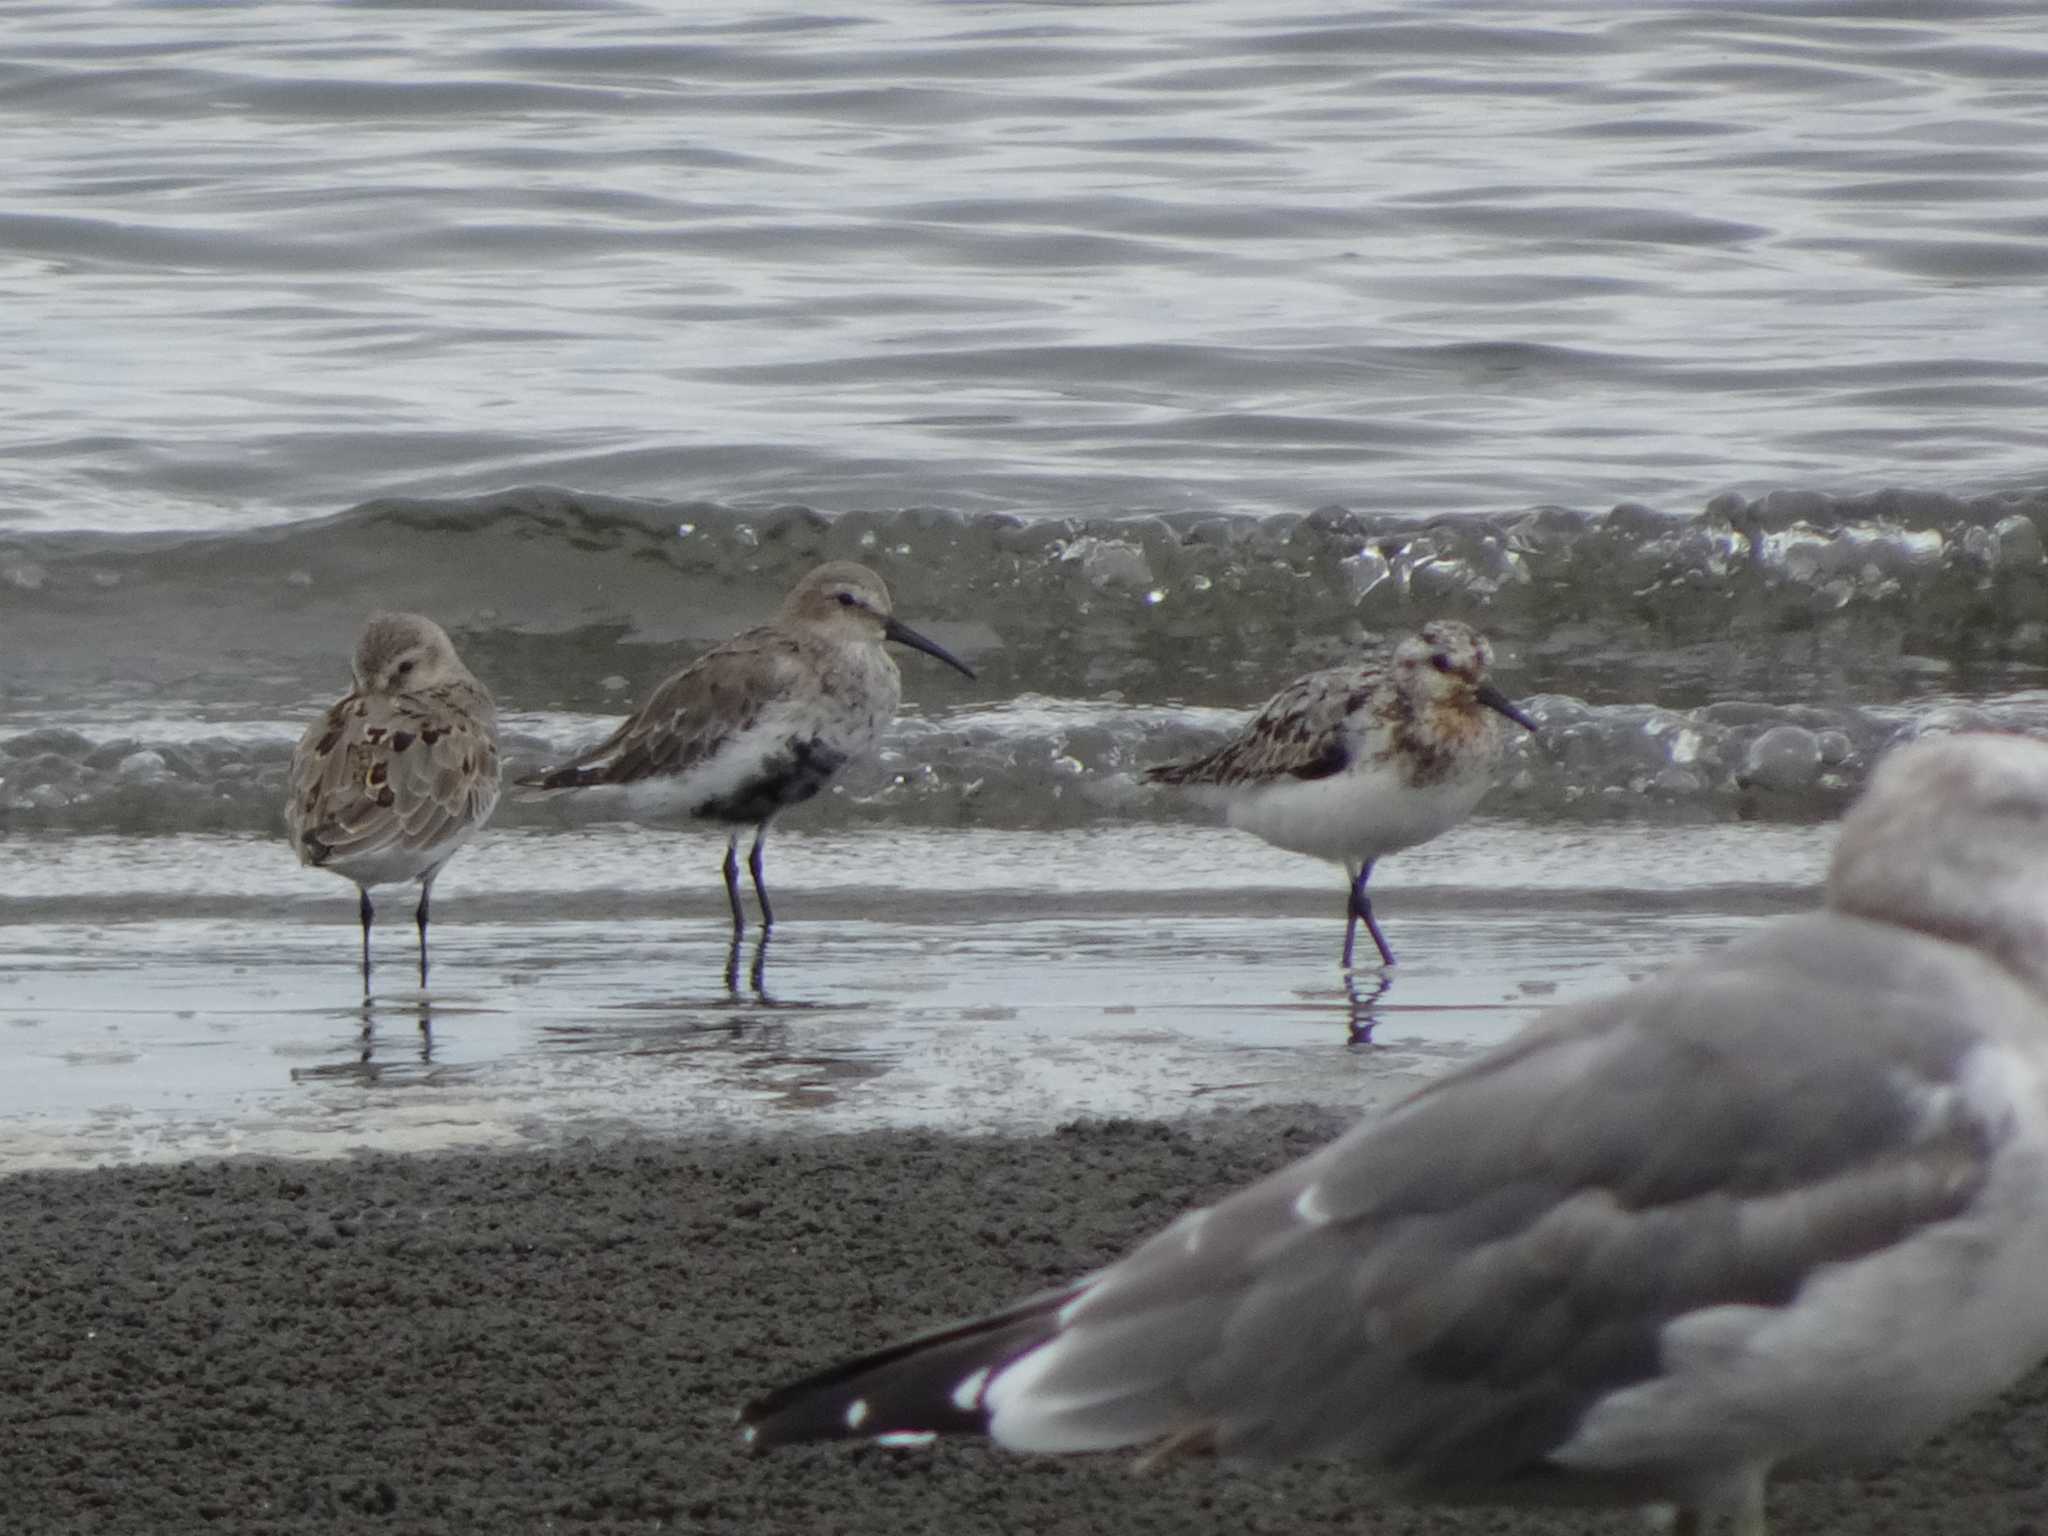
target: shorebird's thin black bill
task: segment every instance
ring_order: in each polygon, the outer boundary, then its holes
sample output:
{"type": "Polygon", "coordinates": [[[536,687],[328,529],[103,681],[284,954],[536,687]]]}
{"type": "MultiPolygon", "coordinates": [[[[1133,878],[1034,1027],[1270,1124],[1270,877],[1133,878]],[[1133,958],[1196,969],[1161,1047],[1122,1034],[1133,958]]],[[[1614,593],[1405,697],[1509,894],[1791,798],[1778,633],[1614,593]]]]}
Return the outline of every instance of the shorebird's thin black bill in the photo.
{"type": "Polygon", "coordinates": [[[1494,710],[1532,733],[1538,732],[1539,728],[1536,722],[1518,707],[1492,683],[1482,682],[1475,687],[1474,694],[1478,702],[1494,710]]]}
{"type": "Polygon", "coordinates": [[[891,617],[884,622],[884,634],[886,639],[923,652],[951,666],[969,678],[974,679],[977,675],[970,667],[939,645],[891,617]]]}

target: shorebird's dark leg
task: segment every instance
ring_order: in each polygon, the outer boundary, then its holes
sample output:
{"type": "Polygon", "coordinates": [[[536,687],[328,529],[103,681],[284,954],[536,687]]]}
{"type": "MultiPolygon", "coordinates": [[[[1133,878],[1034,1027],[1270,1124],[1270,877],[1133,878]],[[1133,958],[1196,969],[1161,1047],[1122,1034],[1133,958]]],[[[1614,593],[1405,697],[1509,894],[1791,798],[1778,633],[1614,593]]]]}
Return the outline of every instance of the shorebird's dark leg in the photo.
{"type": "Polygon", "coordinates": [[[1347,865],[1350,882],[1347,892],[1347,920],[1341,966],[1348,971],[1353,965],[1360,885],[1364,877],[1362,870],[1353,870],[1347,865]]]}
{"type": "Polygon", "coordinates": [[[768,826],[764,820],[758,828],[749,856],[748,865],[761,910],[763,931],[771,928],[774,920],[762,873],[763,846],[768,826]]]}
{"type": "Polygon", "coordinates": [[[1374,942],[1384,965],[1393,965],[1396,961],[1375,919],[1366,887],[1373,867],[1372,861],[1365,861],[1353,878],[1350,894],[1343,962],[1345,969],[1353,965],[1356,924],[1362,920],[1374,942]]]}
{"type": "Polygon", "coordinates": [[[367,887],[360,887],[359,892],[359,916],[362,939],[362,953],[361,964],[364,994],[367,999],[371,991],[371,958],[370,945],[374,911],[367,887]]]}
{"type": "Polygon", "coordinates": [[[428,984],[428,941],[429,909],[431,886],[438,871],[438,867],[426,874],[421,881],[421,892],[415,915],[419,948],[419,982],[421,989],[425,990],[428,984]]]}
{"type": "Polygon", "coordinates": [[[750,985],[756,995],[765,996],[764,982],[766,958],[771,935],[765,924],[757,943],[749,975],[750,985]]]}
{"type": "Polygon", "coordinates": [[[724,877],[730,905],[735,943],[745,927],[744,912],[739,888],[737,846],[738,831],[731,833],[723,866],[724,877]]]}

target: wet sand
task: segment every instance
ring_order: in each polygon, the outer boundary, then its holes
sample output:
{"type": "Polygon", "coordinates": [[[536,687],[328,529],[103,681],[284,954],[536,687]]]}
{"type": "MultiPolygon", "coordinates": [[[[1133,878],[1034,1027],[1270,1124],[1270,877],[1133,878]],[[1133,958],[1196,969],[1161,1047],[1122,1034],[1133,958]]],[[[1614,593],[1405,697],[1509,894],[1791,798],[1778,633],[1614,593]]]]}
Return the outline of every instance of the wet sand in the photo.
{"type": "MultiPolygon", "coordinates": [[[[1014,1457],[968,1441],[918,1451],[822,1446],[751,1459],[733,1436],[731,1410],[751,1393],[834,1357],[1084,1271],[1196,1203],[1309,1150],[1340,1124],[1329,1112],[1266,1109],[1162,1125],[1096,1121],[1029,1138],[883,1132],[801,1138],[630,1139],[517,1154],[431,1154],[303,1163],[243,1159],[0,1178],[7,1325],[0,1332],[0,1501],[12,1529],[39,1532],[682,1531],[750,1533],[1210,1532],[1637,1531],[1627,1516],[1389,1509],[1346,1467],[1252,1468],[1190,1463],[1140,1478],[1119,1455],[1057,1461],[1014,1457]]],[[[2048,1378],[2040,1377],[1895,1468],[1779,1489],[1774,1532],[2025,1531],[2048,1519],[2048,1378]]]]}

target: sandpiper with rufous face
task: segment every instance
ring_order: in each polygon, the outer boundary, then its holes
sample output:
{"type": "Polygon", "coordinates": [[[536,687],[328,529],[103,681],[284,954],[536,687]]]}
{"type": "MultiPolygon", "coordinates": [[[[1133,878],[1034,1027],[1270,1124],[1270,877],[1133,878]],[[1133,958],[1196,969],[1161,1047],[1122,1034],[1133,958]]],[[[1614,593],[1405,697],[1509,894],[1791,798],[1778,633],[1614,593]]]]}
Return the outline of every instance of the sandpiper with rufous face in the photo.
{"type": "Polygon", "coordinates": [[[1467,818],[1488,790],[1501,752],[1500,717],[1534,732],[1536,723],[1486,678],[1492,655],[1487,640],[1463,622],[1436,619],[1396,646],[1386,659],[1306,674],[1273,696],[1235,738],[1200,758],[1147,769],[1147,782],[1187,788],[1225,810],[1227,822],[1284,849],[1344,863],[1350,878],[1343,965],[1352,966],[1357,925],[1363,921],[1386,966],[1395,959],[1376,921],[1366,889],[1376,859],[1434,838],[1467,818]]]}

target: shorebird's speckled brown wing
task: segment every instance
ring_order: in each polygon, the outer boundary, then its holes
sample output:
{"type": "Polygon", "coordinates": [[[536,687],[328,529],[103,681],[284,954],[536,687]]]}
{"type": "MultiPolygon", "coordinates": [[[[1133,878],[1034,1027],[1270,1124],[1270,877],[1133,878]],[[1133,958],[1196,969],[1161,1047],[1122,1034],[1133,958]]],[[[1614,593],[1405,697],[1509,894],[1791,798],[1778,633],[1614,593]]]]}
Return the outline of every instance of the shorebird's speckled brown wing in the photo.
{"type": "Polygon", "coordinates": [[[1145,771],[1147,782],[1178,785],[1226,785],[1287,779],[1318,779],[1341,772],[1350,764],[1353,748],[1347,725],[1350,715],[1369,701],[1384,677],[1378,665],[1326,670],[1305,675],[1274,695],[1238,736],[1208,755],[1185,762],[1159,765],[1145,771]]]}
{"type": "Polygon", "coordinates": [[[661,684],[642,707],[607,739],[558,767],[520,780],[520,784],[549,790],[594,785],[627,785],[654,778],[675,776],[712,759],[730,742],[748,733],[768,711],[780,707],[815,681],[795,639],[782,630],[765,626],[744,632],[713,649],[661,684]]]}
{"type": "Polygon", "coordinates": [[[488,699],[474,688],[457,685],[393,697],[351,692],[309,728],[295,750],[291,766],[292,797],[287,806],[288,831],[301,862],[312,865],[349,861],[395,849],[427,850],[486,820],[499,794],[499,763],[488,699]]]}

